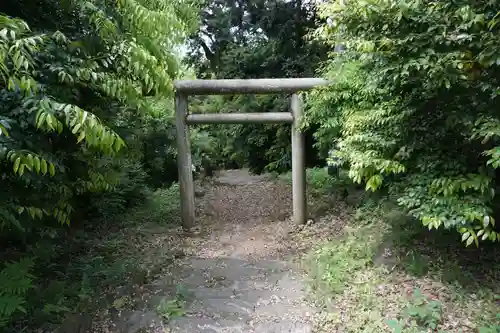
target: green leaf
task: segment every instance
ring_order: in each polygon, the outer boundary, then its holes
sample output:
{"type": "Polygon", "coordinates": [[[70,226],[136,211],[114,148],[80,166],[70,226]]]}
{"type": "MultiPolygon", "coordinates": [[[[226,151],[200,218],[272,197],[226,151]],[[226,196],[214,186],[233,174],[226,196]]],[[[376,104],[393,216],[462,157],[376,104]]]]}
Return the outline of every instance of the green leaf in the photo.
{"type": "Polygon", "coordinates": [[[484,216],[483,219],[483,227],[486,228],[490,223],[490,217],[488,216],[484,216]]]}
{"type": "Polygon", "coordinates": [[[54,164],[50,163],[49,164],[49,172],[51,176],[54,176],[55,174],[55,168],[54,164]]]}
{"type": "Polygon", "coordinates": [[[34,159],[32,154],[28,154],[27,156],[27,160],[25,162],[30,169],[32,169],[34,163],[34,159]]]}
{"type": "Polygon", "coordinates": [[[402,333],[402,331],[404,327],[404,323],[394,319],[387,320],[387,325],[394,330],[393,333],[402,333]]]}
{"type": "Polygon", "coordinates": [[[8,137],[9,135],[9,134],[6,128],[3,124],[0,123],[0,137],[2,134],[8,137]]]}
{"type": "Polygon", "coordinates": [[[46,120],[46,118],[48,114],[43,112],[42,112],[38,118],[36,124],[37,128],[41,128],[45,122],[46,120]]]}
{"type": "Polygon", "coordinates": [[[21,160],[20,156],[19,158],[18,156],[14,163],[13,167],[13,171],[16,173],[18,172],[21,160]]]}
{"type": "Polygon", "coordinates": [[[47,164],[46,160],[42,159],[41,158],[40,165],[40,169],[43,175],[45,175],[47,172],[47,164]]]}
{"type": "Polygon", "coordinates": [[[37,173],[41,172],[40,171],[41,163],[39,157],[35,156],[33,162],[34,160],[34,168],[37,173]]]}
{"type": "Polygon", "coordinates": [[[25,164],[20,164],[18,171],[18,175],[21,176],[25,173],[24,172],[25,164]]]}
{"type": "Polygon", "coordinates": [[[81,124],[79,123],[77,124],[73,127],[72,132],[74,134],[76,134],[81,127],[81,124]]]}
{"type": "Polygon", "coordinates": [[[77,142],[78,143],[80,143],[85,137],[85,131],[81,131],[78,137],[77,142]]]}

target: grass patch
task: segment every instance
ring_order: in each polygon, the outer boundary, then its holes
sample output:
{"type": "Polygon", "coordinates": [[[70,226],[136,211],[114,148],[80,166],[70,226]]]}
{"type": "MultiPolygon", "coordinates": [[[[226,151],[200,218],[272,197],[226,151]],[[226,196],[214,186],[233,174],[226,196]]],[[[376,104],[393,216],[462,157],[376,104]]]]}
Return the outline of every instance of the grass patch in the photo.
{"type": "Polygon", "coordinates": [[[371,262],[373,254],[376,235],[373,235],[360,228],[348,228],[343,237],[337,242],[330,243],[314,252],[311,257],[314,262],[312,273],[315,282],[320,283],[313,286],[317,290],[326,289],[334,293],[342,293],[348,286],[353,274],[366,268],[371,262]]]}
{"type": "Polygon", "coordinates": [[[143,224],[147,223],[162,224],[166,225],[179,224],[180,222],[180,209],[179,186],[176,182],[173,185],[167,188],[161,188],[155,191],[145,205],[144,205],[130,214],[129,220],[133,221],[133,223],[139,223],[143,224]]]}
{"type": "Polygon", "coordinates": [[[377,267],[373,265],[373,259],[377,252],[379,244],[383,235],[373,225],[365,226],[346,227],[346,231],[342,237],[320,248],[308,257],[312,289],[316,299],[325,309],[325,319],[318,321],[317,332],[343,332],[348,333],[371,332],[387,332],[386,320],[400,311],[400,295],[392,290],[387,278],[389,272],[386,267],[377,267]],[[387,306],[389,298],[391,306],[387,306]]]}
{"type": "MultiPolygon", "coordinates": [[[[313,293],[317,301],[324,306],[325,310],[316,328],[316,332],[369,333],[387,332],[408,333],[438,332],[445,333],[500,333],[500,271],[500,247],[496,244],[483,244],[481,248],[465,248],[455,232],[429,231],[422,226],[420,222],[406,216],[390,201],[360,193],[357,201],[350,205],[351,215],[348,224],[341,237],[319,247],[308,256],[307,260],[313,293]]],[[[345,180],[341,182],[337,179],[324,181],[326,188],[321,188],[322,181],[314,182],[319,176],[311,176],[311,185],[317,187],[316,192],[326,196],[332,193],[331,184],[347,184],[345,180]]]]}
{"type": "MultiPolygon", "coordinates": [[[[335,190],[340,184],[340,179],[329,176],[325,168],[310,168],[306,170],[306,181],[309,190],[311,194],[316,195],[324,194],[331,191],[335,190]]],[[[292,171],[286,173],[278,175],[277,178],[290,184],[292,184],[292,171]]]]}
{"type": "MultiPolygon", "coordinates": [[[[339,200],[347,202],[351,207],[357,207],[361,202],[365,201],[374,194],[365,193],[359,190],[359,185],[352,183],[345,172],[341,172],[338,176],[334,177],[328,174],[327,168],[311,168],[306,170],[307,196],[309,218],[317,218],[322,216],[332,209],[339,200]]],[[[291,185],[292,183],[292,174],[290,172],[276,176],[278,180],[286,182],[291,185]]]]}

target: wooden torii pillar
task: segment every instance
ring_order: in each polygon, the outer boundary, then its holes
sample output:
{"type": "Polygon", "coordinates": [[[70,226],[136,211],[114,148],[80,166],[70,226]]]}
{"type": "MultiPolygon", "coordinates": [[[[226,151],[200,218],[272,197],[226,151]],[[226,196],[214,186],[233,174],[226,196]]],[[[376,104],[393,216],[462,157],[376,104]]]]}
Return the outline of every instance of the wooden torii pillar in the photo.
{"type": "Polygon", "coordinates": [[[315,87],[330,84],[327,80],[316,78],[291,78],[291,79],[207,80],[184,80],[174,81],[175,93],[176,128],[178,151],[178,160],[179,182],[181,201],[181,219],[183,228],[188,229],[195,225],[195,204],[194,185],[192,173],[192,159],[190,145],[188,124],[218,124],[283,123],[290,123],[292,127],[291,139],[292,149],[292,177],[293,199],[293,221],[299,225],[307,222],[306,183],[305,152],[305,137],[298,129],[303,112],[301,99],[297,92],[311,89],[315,87]],[[292,93],[290,107],[290,112],[248,113],[200,114],[188,114],[188,96],[193,95],[251,94],[270,94],[272,93],[292,93]]]}

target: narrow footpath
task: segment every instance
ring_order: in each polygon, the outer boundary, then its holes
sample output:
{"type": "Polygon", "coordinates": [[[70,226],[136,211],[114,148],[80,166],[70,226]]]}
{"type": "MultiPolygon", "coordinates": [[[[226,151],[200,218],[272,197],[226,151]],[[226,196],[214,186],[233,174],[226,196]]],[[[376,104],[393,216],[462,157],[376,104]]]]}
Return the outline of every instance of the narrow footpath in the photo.
{"type": "Polygon", "coordinates": [[[319,311],[306,297],[306,278],[300,268],[300,255],[310,249],[312,244],[324,240],[325,235],[332,231],[332,223],[326,223],[323,231],[320,227],[321,223],[314,224],[314,228],[294,225],[290,219],[292,210],[291,185],[273,180],[264,175],[251,175],[245,170],[227,170],[219,174],[205,186],[197,189],[197,210],[198,224],[195,231],[186,235],[177,234],[171,239],[164,235],[165,253],[174,251],[174,247],[182,252],[171,266],[165,268],[160,276],[135,292],[133,309],[124,310],[107,317],[104,332],[139,333],[314,333],[314,319],[319,311]],[[157,309],[166,300],[178,299],[180,293],[182,305],[180,309],[172,309],[172,302],[163,305],[163,314],[157,309]],[[306,242],[296,239],[298,234],[305,236],[306,242]]]}
{"type": "Polygon", "coordinates": [[[301,333],[312,332],[313,324],[312,319],[316,309],[305,300],[305,286],[299,270],[293,262],[294,250],[286,239],[294,227],[290,221],[292,197],[289,186],[266,180],[265,176],[254,176],[243,170],[232,170],[220,174],[212,186],[198,203],[201,227],[210,230],[210,234],[202,234],[183,263],[184,269],[191,272],[179,281],[189,291],[195,294],[185,316],[173,320],[168,324],[172,332],[187,333],[203,332],[262,333],[286,332],[301,333]]]}

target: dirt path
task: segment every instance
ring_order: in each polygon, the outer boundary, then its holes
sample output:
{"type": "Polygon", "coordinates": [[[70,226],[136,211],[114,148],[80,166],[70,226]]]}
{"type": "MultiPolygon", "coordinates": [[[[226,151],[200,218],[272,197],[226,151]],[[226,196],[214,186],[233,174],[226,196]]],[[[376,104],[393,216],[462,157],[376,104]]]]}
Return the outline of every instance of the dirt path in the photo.
{"type": "Polygon", "coordinates": [[[289,186],[268,181],[263,176],[252,176],[243,170],[225,171],[215,180],[215,184],[200,202],[199,207],[202,228],[199,239],[192,239],[190,256],[183,262],[187,270],[192,270],[191,274],[181,281],[187,289],[193,292],[194,296],[188,310],[188,315],[171,321],[169,325],[172,332],[186,333],[203,332],[263,333],[280,332],[306,333],[312,331],[312,319],[315,309],[305,301],[304,285],[295,267],[289,260],[289,248],[286,239],[292,226],[287,220],[291,212],[291,192],[289,186]]]}
{"type": "MultiPolygon", "coordinates": [[[[239,333],[271,333],[278,332],[307,333],[313,331],[313,319],[317,309],[306,301],[304,280],[293,259],[298,248],[289,238],[295,228],[289,219],[291,212],[291,190],[289,185],[276,183],[263,176],[254,176],[245,171],[235,170],[222,172],[207,189],[204,195],[197,199],[199,222],[198,231],[193,235],[182,238],[184,257],[168,270],[168,274],[146,286],[142,286],[139,292],[141,302],[135,301],[134,309],[115,312],[106,332],[144,333],[148,332],[171,333],[220,333],[224,332],[239,333]],[[158,304],[173,299],[179,286],[184,290],[183,295],[182,315],[168,320],[161,317],[162,311],[158,311],[158,304]]],[[[170,305],[163,303],[163,314],[168,316],[174,312],[170,305]]]]}
{"type": "Polygon", "coordinates": [[[229,170],[221,173],[203,188],[203,195],[197,195],[197,229],[186,235],[179,229],[150,225],[139,226],[132,234],[142,233],[149,236],[130,246],[144,248],[137,265],[147,269],[148,274],[133,278],[133,282],[114,290],[108,295],[104,295],[106,311],[101,311],[94,317],[91,329],[75,329],[75,320],[69,319],[71,329],[58,331],[58,333],[233,333],[307,333],[314,332],[315,320],[322,313],[306,299],[306,287],[304,273],[299,267],[301,254],[310,250],[312,245],[328,240],[343,226],[341,212],[318,219],[312,226],[295,226],[290,219],[292,207],[291,186],[284,182],[273,181],[266,176],[250,175],[246,170],[229,170]]]}
{"type": "MultiPolygon", "coordinates": [[[[470,318],[485,318],[485,312],[492,318],[498,311],[498,300],[477,295],[495,295],[497,288],[481,289],[497,279],[496,270],[486,274],[489,278],[480,283],[473,282],[465,288],[458,283],[467,277],[485,276],[486,269],[468,271],[475,259],[462,261],[462,256],[454,250],[436,248],[437,241],[422,242],[430,237],[426,232],[408,243],[408,233],[398,232],[407,241],[397,247],[387,240],[399,239],[387,231],[397,232],[394,226],[407,226],[407,216],[397,211],[382,218],[368,214],[369,221],[353,221],[352,210],[333,195],[326,196],[311,190],[308,194],[312,215],[317,217],[311,225],[297,227],[290,222],[291,206],[291,187],[284,183],[234,170],[223,172],[204,188],[204,195],[197,195],[197,229],[187,235],[168,223],[176,209],[161,210],[145,220],[142,214],[151,215],[151,209],[143,208],[131,216],[134,222],[106,241],[112,245],[118,242],[120,246],[113,250],[131,258],[124,274],[98,297],[94,297],[71,313],[56,333],[257,333],[388,332],[387,320],[401,317],[405,308],[411,303],[413,290],[417,287],[430,299],[441,301],[444,319],[440,327],[454,333],[460,326],[466,332],[477,332],[470,318]],[[313,252],[308,268],[315,297],[323,307],[317,308],[306,299],[306,279],[300,267],[305,252],[313,252]],[[422,272],[432,256],[450,264],[422,276],[422,272]],[[325,274],[329,285],[322,290],[325,274]]],[[[160,198],[159,204],[171,203],[170,196],[160,198]]],[[[495,252],[480,261],[492,262],[495,252]]],[[[479,255],[464,252],[467,258],[475,258],[479,255]]]]}

